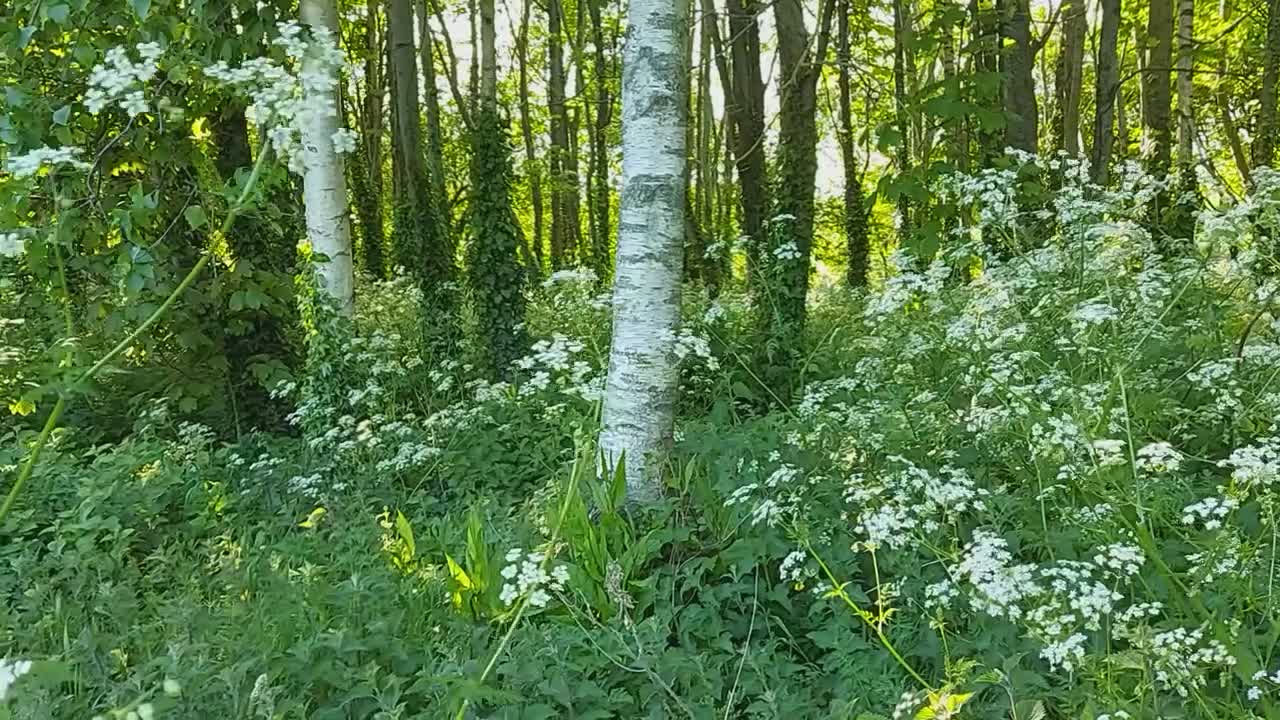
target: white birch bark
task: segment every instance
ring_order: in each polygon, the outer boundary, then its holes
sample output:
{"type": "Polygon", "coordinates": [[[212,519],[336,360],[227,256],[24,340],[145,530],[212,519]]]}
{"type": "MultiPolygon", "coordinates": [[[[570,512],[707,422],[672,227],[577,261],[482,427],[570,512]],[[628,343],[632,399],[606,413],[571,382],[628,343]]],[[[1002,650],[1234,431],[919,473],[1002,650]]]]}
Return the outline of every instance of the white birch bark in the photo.
{"type": "MultiPolygon", "coordinates": [[[[333,136],[340,129],[335,82],[329,97],[308,99],[311,107],[334,107],[333,113],[316,112],[308,114],[309,121],[303,128],[301,137],[304,162],[303,194],[308,237],[313,250],[326,256],[329,260],[317,266],[320,290],[332,298],[339,312],[349,317],[353,312],[353,262],[343,159],[334,149],[333,136]]],[[[335,0],[300,0],[300,13],[303,24],[311,28],[327,28],[336,39],[338,31],[338,18],[335,0]]],[[[325,68],[325,62],[309,54],[303,61],[302,75],[325,68]]]]}
{"type": "Polygon", "coordinates": [[[630,0],[628,9],[622,83],[622,180],[613,303],[614,319],[611,351],[599,444],[604,463],[611,469],[624,462],[629,502],[649,503],[661,497],[666,454],[672,441],[678,374],[674,343],[679,322],[684,237],[686,138],[686,74],[684,45],[687,41],[687,0],[630,0]]]}

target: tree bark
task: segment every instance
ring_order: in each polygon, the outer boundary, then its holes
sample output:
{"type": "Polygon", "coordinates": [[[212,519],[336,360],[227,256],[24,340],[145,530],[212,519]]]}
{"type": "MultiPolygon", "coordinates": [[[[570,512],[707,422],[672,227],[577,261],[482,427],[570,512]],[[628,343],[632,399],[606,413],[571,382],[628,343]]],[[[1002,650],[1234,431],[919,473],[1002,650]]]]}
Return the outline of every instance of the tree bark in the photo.
{"type": "Polygon", "coordinates": [[[609,242],[612,229],[610,201],[608,132],[613,116],[613,98],[610,90],[611,66],[605,54],[605,36],[601,6],[605,0],[580,0],[586,3],[590,21],[592,43],[594,47],[593,59],[594,79],[594,114],[590,128],[590,153],[588,174],[590,179],[589,211],[594,229],[592,254],[596,265],[595,270],[602,284],[608,283],[612,273],[609,242]]]}
{"type": "Polygon", "coordinates": [[[1114,113],[1119,91],[1119,72],[1117,48],[1121,9],[1121,0],[1101,0],[1101,22],[1096,73],[1094,135],[1091,163],[1092,182],[1101,185],[1107,185],[1114,137],[1114,113]]]}
{"type": "MultiPolygon", "coordinates": [[[[893,68],[894,103],[895,125],[899,135],[895,153],[898,176],[906,176],[910,174],[912,166],[909,138],[910,134],[908,115],[906,89],[906,61],[904,48],[908,38],[910,20],[907,16],[903,0],[893,0],[893,23],[894,27],[893,68]]],[[[911,226],[911,208],[910,199],[905,192],[899,190],[897,201],[900,237],[909,235],[911,226]]]]}
{"type": "Polygon", "coordinates": [[[443,137],[438,82],[435,67],[435,40],[430,21],[430,11],[427,5],[428,0],[420,0],[417,7],[420,33],[419,38],[419,55],[424,88],[422,95],[425,107],[426,123],[426,164],[429,177],[428,186],[432,201],[436,205],[439,216],[444,217],[449,208],[446,192],[445,171],[443,157],[443,137]]]}
{"type": "Polygon", "coordinates": [[[1005,140],[1008,146],[1031,153],[1037,153],[1039,118],[1034,79],[1035,50],[1032,45],[1029,0],[1005,0],[1004,35],[1008,40],[1003,47],[1003,60],[1006,76],[1004,97],[1007,123],[1005,140]]]}
{"type": "Polygon", "coordinates": [[[1177,141],[1177,163],[1181,172],[1189,172],[1194,162],[1193,152],[1194,124],[1193,96],[1194,28],[1194,0],[1178,0],[1177,37],[1178,42],[1176,68],[1177,72],[1178,110],[1177,141]]]}
{"type": "MultiPolygon", "coordinates": [[[[867,216],[862,185],[862,175],[856,154],[852,104],[852,57],[850,47],[851,0],[840,0],[835,20],[837,24],[837,43],[839,114],[838,138],[842,156],[844,180],[844,224],[847,252],[846,282],[851,287],[865,286],[869,259],[869,246],[867,234],[867,216]]],[[[954,74],[954,55],[950,55],[954,74]]]]}
{"type": "MultiPolygon", "coordinates": [[[[354,313],[354,281],[345,178],[342,158],[334,149],[333,136],[341,128],[338,114],[310,113],[310,121],[302,129],[302,142],[304,157],[303,193],[308,237],[314,251],[328,258],[317,266],[319,290],[331,299],[336,310],[346,317],[354,313]]],[[[314,32],[327,31],[336,39],[338,28],[338,17],[335,0],[302,0],[300,4],[301,20],[314,32]]],[[[310,51],[303,61],[302,73],[322,74],[317,68],[325,68],[325,61],[316,57],[315,51],[310,51]]],[[[333,78],[333,86],[325,89],[314,88],[311,92],[325,92],[325,98],[312,98],[311,102],[337,105],[337,78],[333,78]]]]}
{"type": "Polygon", "coordinates": [[[576,169],[570,165],[572,154],[570,145],[569,124],[565,93],[566,77],[564,62],[564,20],[561,0],[548,0],[548,103],[550,115],[550,145],[549,160],[552,204],[551,251],[552,267],[558,269],[574,264],[576,251],[580,245],[580,226],[577,211],[577,196],[576,169]]]}
{"type": "Polygon", "coordinates": [[[1278,83],[1280,83],[1280,0],[1271,0],[1269,9],[1266,42],[1260,92],[1257,126],[1251,149],[1253,167],[1271,166],[1274,160],[1277,128],[1277,109],[1278,83]]]}
{"type": "Polygon", "coordinates": [[[533,232],[529,241],[533,264],[539,275],[543,264],[544,229],[544,203],[542,189],[542,173],[541,164],[537,157],[533,128],[533,122],[529,90],[529,29],[531,25],[531,13],[533,2],[523,2],[522,24],[516,36],[516,47],[518,71],[519,108],[521,117],[521,128],[525,154],[524,171],[528,179],[533,217],[533,232]]]}
{"type": "Polygon", "coordinates": [[[383,160],[384,99],[386,89],[385,66],[385,41],[380,20],[381,0],[367,0],[364,75],[365,89],[361,111],[363,162],[356,172],[363,172],[363,180],[368,196],[357,199],[357,212],[360,221],[364,271],[378,279],[384,279],[387,273],[384,252],[386,239],[382,204],[384,195],[383,160]]]}
{"type": "MultiPolygon", "coordinates": [[[[1215,104],[1219,120],[1235,165],[1240,176],[1245,185],[1251,185],[1251,170],[1248,156],[1241,141],[1237,125],[1231,111],[1230,94],[1227,76],[1229,68],[1228,61],[1228,54],[1224,52],[1218,54],[1218,75],[1215,96],[1215,104]]],[[[1231,7],[1230,0],[1219,0],[1219,16],[1224,27],[1229,23],[1231,16],[1231,7]]]]}
{"type": "Polygon", "coordinates": [[[1087,31],[1087,4],[1081,0],[1064,0],[1062,27],[1062,45],[1059,53],[1055,87],[1057,96],[1056,119],[1056,142],[1069,156],[1078,156],[1080,152],[1080,112],[1083,71],[1084,44],[1087,31]]]}
{"type": "Polygon", "coordinates": [[[1146,42],[1150,48],[1143,63],[1142,81],[1143,95],[1143,146],[1148,172],[1157,177],[1164,177],[1168,172],[1171,159],[1172,134],[1170,126],[1171,104],[1171,75],[1173,26],[1174,22],[1172,0],[1150,0],[1146,42]]]}
{"type": "Polygon", "coordinates": [[[419,89],[413,12],[410,0],[390,0],[388,10],[388,32],[390,47],[391,72],[394,81],[392,102],[395,121],[393,144],[394,167],[401,193],[400,204],[415,205],[427,199],[427,188],[421,186],[426,175],[423,160],[420,121],[419,89]]]}
{"type": "Polygon", "coordinates": [[[687,11],[684,0],[632,0],[628,4],[622,87],[622,140],[623,162],[616,277],[613,296],[614,326],[599,445],[606,467],[623,464],[629,501],[641,504],[656,501],[663,493],[663,472],[666,454],[672,442],[675,403],[679,374],[674,350],[679,318],[686,189],[684,184],[686,81],[685,52],[687,11]]]}

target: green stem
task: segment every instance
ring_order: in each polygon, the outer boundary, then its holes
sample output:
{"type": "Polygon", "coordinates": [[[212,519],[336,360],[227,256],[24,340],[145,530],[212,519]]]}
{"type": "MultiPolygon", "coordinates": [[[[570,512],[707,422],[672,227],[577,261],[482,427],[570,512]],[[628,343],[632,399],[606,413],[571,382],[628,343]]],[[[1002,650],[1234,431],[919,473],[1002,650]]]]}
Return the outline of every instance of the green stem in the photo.
{"type": "MultiPolygon", "coordinates": [[[[206,251],[178,285],[152,314],[92,366],[79,375],[59,396],[57,401],[0,509],[0,526],[5,519],[32,473],[42,451],[47,444],[67,403],[67,397],[78,391],[104,367],[128,348],[169,310],[198,277],[211,257],[206,251]]],[[[260,177],[269,153],[263,148],[236,202],[229,208],[219,232],[225,236],[236,218],[244,208],[253,189],[260,177]]]]}
{"type": "MultiPolygon", "coordinates": [[[[548,544],[549,549],[543,560],[542,567],[544,571],[553,558],[554,552],[571,503],[575,495],[579,477],[582,470],[582,454],[580,453],[571,470],[570,481],[565,494],[555,526],[548,544]]],[[[528,594],[519,599],[511,623],[478,679],[478,684],[483,684],[495,667],[498,660],[504,652],[520,623],[528,606],[528,594]]],[[[465,714],[470,702],[470,698],[463,698],[454,720],[464,720],[465,714]]]]}

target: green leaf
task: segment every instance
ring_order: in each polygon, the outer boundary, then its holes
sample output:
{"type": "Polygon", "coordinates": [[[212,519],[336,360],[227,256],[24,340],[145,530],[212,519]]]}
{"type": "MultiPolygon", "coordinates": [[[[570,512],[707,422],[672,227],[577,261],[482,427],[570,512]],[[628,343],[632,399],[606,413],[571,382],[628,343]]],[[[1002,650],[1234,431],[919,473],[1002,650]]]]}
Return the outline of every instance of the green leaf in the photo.
{"type": "Polygon", "coordinates": [[[131,6],[135,13],[139,18],[141,20],[145,21],[149,14],[152,2],[149,0],[129,0],[131,6]]]}
{"type": "Polygon", "coordinates": [[[400,538],[405,544],[409,556],[412,557],[416,555],[416,544],[412,528],[409,522],[405,516],[401,511],[397,510],[395,522],[397,533],[400,538]]]}
{"type": "Polygon", "coordinates": [[[69,15],[70,11],[70,6],[64,3],[60,3],[49,6],[46,11],[46,16],[56,23],[61,24],[65,22],[69,15]]]}
{"type": "Polygon", "coordinates": [[[54,123],[58,125],[66,125],[68,121],[71,108],[69,104],[63,106],[54,112],[52,118],[54,123]]]}
{"type": "Polygon", "coordinates": [[[205,212],[201,206],[197,205],[193,205],[186,208],[183,214],[191,229],[198,229],[206,225],[208,221],[205,212]]]}

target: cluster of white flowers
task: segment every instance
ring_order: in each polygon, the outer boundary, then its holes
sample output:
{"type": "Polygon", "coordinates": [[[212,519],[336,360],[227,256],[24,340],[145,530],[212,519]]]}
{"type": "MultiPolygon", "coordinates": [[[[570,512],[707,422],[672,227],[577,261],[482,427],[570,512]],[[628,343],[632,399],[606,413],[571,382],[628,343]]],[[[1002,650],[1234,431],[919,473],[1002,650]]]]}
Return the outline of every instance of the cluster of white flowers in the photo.
{"type": "Polygon", "coordinates": [[[1137,450],[1135,463],[1138,470],[1154,473],[1174,472],[1181,467],[1182,456],[1169,442],[1156,442],[1145,445],[1137,450]]]}
{"type": "Polygon", "coordinates": [[[901,456],[891,456],[887,459],[897,468],[873,478],[856,475],[846,483],[845,501],[854,505],[854,528],[870,547],[900,547],[912,542],[912,533],[917,531],[931,534],[941,527],[942,522],[949,522],[966,512],[984,510],[989,491],[979,487],[965,470],[945,465],[935,473],[920,467],[901,456]]]}
{"type": "Polygon", "coordinates": [[[1280,437],[1273,436],[1258,439],[1254,445],[1234,450],[1228,458],[1217,463],[1221,467],[1229,467],[1233,469],[1231,479],[1243,489],[1271,486],[1280,476],[1280,437]]]}
{"type": "Polygon", "coordinates": [[[535,607],[544,607],[550,600],[548,589],[562,592],[569,579],[567,567],[562,564],[556,564],[548,574],[545,568],[547,558],[544,552],[535,551],[526,552],[518,548],[509,551],[505,557],[507,564],[500,572],[505,581],[500,596],[501,601],[509,607],[522,597],[527,597],[529,604],[535,607]]]}
{"type": "Polygon", "coordinates": [[[30,671],[32,667],[31,661],[17,659],[11,660],[4,658],[0,658],[0,702],[4,701],[15,681],[30,671]]]}
{"type": "Polygon", "coordinates": [[[87,170],[91,167],[89,163],[79,160],[80,149],[72,147],[63,147],[59,148],[41,147],[32,150],[24,154],[10,156],[7,161],[6,168],[16,178],[21,179],[33,176],[43,168],[56,168],[62,166],[67,166],[77,170],[87,170]]]}
{"type": "MultiPolygon", "coordinates": [[[[1088,633],[1100,630],[1103,619],[1114,612],[1123,595],[1114,588],[1138,575],[1145,558],[1140,549],[1131,543],[1111,543],[1099,549],[1089,561],[1062,560],[1039,567],[1029,563],[1016,563],[1006,541],[990,530],[979,529],[964,549],[962,559],[950,572],[951,577],[965,585],[970,606],[976,611],[1023,625],[1031,635],[1043,643],[1041,655],[1052,667],[1072,671],[1085,656],[1088,633]]],[[[927,593],[935,603],[948,604],[960,593],[948,584],[927,593]]]]}
{"type": "Polygon", "coordinates": [[[514,367],[529,373],[520,383],[518,393],[520,397],[527,397],[543,391],[552,390],[589,400],[598,399],[603,389],[603,377],[586,361],[580,357],[586,349],[582,342],[557,333],[548,340],[541,340],[533,344],[528,355],[517,360],[514,367]]]}
{"type": "Polygon", "coordinates": [[[599,278],[592,269],[584,267],[560,270],[551,273],[542,283],[542,288],[551,288],[561,285],[594,285],[599,278]]]}
{"type": "Polygon", "coordinates": [[[1188,697],[1191,690],[1204,687],[1210,672],[1214,670],[1227,670],[1235,665],[1236,659],[1218,639],[1206,639],[1204,627],[1188,628],[1181,627],[1170,630],[1155,632],[1145,627],[1135,629],[1116,627],[1117,634],[1128,638],[1133,646],[1143,652],[1149,659],[1155,671],[1156,681],[1164,688],[1175,692],[1182,697],[1188,697]]]}
{"type": "MultiPolygon", "coordinates": [[[[288,162],[290,169],[299,175],[306,171],[306,159],[302,139],[304,128],[313,126],[317,119],[338,117],[336,93],[341,73],[346,66],[346,58],[331,31],[321,27],[311,29],[309,38],[297,23],[283,23],[278,26],[279,35],[272,43],[283,48],[290,61],[288,67],[266,57],[254,58],[235,68],[220,62],[204,69],[206,76],[246,92],[250,102],[245,117],[262,128],[273,149],[288,162]]],[[[356,146],[356,136],[351,130],[343,128],[336,131],[330,139],[336,153],[352,152],[356,146]]]]}
{"type": "Polygon", "coordinates": [[[1097,325],[1116,320],[1119,316],[1119,311],[1111,305],[1097,300],[1080,303],[1069,315],[1073,328],[1076,332],[1080,332],[1093,325],[1097,325]]]}
{"type": "Polygon", "coordinates": [[[941,259],[934,259],[924,273],[916,273],[911,270],[913,262],[905,252],[898,250],[890,258],[890,263],[898,270],[897,274],[889,277],[880,293],[868,299],[864,312],[864,318],[867,326],[876,326],[882,318],[908,307],[912,302],[925,297],[935,297],[942,291],[946,280],[951,275],[951,268],[941,259]]]}
{"type": "Polygon", "coordinates": [[[802,256],[800,251],[794,241],[789,241],[779,245],[773,249],[772,254],[774,258],[780,261],[796,261],[800,260],[802,256]]]}
{"type": "Polygon", "coordinates": [[[17,257],[23,254],[25,247],[25,243],[22,236],[16,232],[0,232],[0,257],[17,257]]]}
{"type": "Polygon", "coordinates": [[[131,58],[127,49],[123,47],[114,47],[107,52],[103,62],[94,67],[89,77],[85,103],[90,113],[97,115],[109,105],[118,102],[130,119],[151,110],[144,94],[144,85],[155,77],[159,69],[159,60],[165,51],[157,42],[139,43],[135,49],[140,59],[136,61],[131,58]]]}
{"type": "Polygon", "coordinates": [[[1265,670],[1259,670],[1252,675],[1252,680],[1255,684],[1248,689],[1247,694],[1248,698],[1252,701],[1258,701],[1267,692],[1280,685],[1280,670],[1269,672],[1265,670]]]}
{"type": "Polygon", "coordinates": [[[686,361],[690,358],[699,358],[707,369],[714,372],[720,368],[719,362],[712,352],[709,341],[705,338],[696,334],[687,328],[682,328],[676,336],[675,341],[675,354],[682,361],[686,361]]]}
{"type": "Polygon", "coordinates": [[[1220,528],[1225,517],[1239,506],[1238,500],[1228,497],[1208,497],[1183,508],[1182,524],[1189,525],[1202,524],[1205,530],[1213,531],[1220,528]]]}

